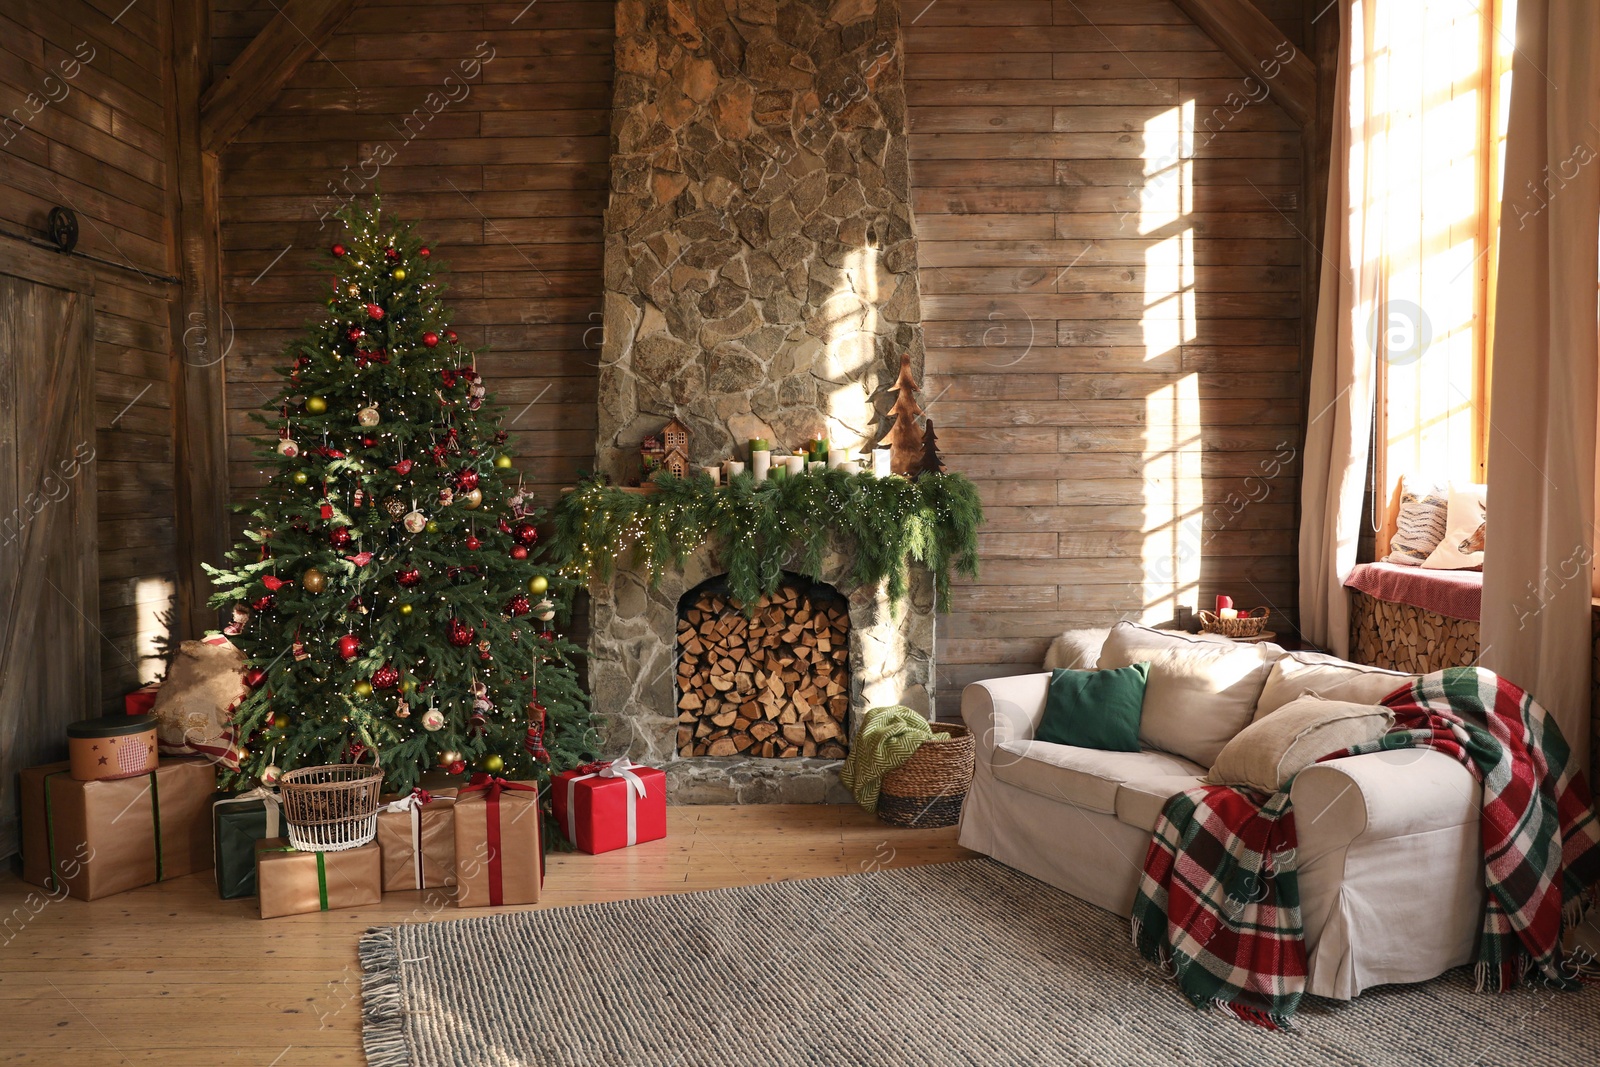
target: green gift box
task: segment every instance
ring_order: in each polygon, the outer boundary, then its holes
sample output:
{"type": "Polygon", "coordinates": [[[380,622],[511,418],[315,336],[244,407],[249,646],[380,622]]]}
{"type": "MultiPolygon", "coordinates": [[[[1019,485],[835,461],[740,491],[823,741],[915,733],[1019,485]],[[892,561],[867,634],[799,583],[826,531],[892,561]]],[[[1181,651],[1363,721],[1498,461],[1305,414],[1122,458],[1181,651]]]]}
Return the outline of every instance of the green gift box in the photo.
{"type": "Polygon", "coordinates": [[[243,794],[218,800],[213,806],[213,830],[216,882],[222,900],[256,896],[257,890],[255,853],[257,841],[282,836],[282,822],[277,795],[268,790],[259,788],[243,794]]]}

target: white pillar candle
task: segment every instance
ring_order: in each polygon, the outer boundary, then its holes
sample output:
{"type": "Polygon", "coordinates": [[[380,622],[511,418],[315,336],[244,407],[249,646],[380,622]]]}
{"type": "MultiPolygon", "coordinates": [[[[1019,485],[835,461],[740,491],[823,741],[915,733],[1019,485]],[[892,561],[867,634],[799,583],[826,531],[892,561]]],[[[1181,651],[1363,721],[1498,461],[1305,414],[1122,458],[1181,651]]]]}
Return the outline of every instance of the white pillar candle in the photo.
{"type": "Polygon", "coordinates": [[[839,469],[848,474],[852,475],[860,473],[861,469],[860,462],[853,460],[847,460],[839,464],[839,469]]]}
{"type": "Polygon", "coordinates": [[[767,479],[771,462],[771,450],[758,450],[751,453],[751,468],[757,483],[764,483],[767,479]]]}
{"type": "Polygon", "coordinates": [[[723,463],[722,468],[725,478],[730,482],[738,475],[744,473],[746,466],[742,461],[732,460],[727,460],[723,463]]]}
{"type": "Polygon", "coordinates": [[[782,458],[787,467],[790,476],[797,476],[804,473],[806,461],[804,457],[799,455],[790,455],[782,458]]]}
{"type": "Polygon", "coordinates": [[[808,462],[808,470],[812,473],[822,473],[827,467],[827,462],[818,460],[808,462]]]}
{"type": "Polygon", "coordinates": [[[720,466],[711,465],[703,467],[704,472],[711,478],[713,485],[720,485],[722,469],[720,466]]]}
{"type": "Polygon", "coordinates": [[[873,465],[873,474],[877,477],[887,477],[892,473],[891,458],[891,449],[883,447],[873,449],[872,457],[873,465]]]}
{"type": "Polygon", "coordinates": [[[1218,613],[1220,618],[1226,620],[1238,619],[1238,609],[1230,608],[1223,608],[1218,613]]]}
{"type": "Polygon", "coordinates": [[[843,468],[849,460],[848,454],[842,450],[832,450],[828,453],[827,464],[828,468],[833,469],[843,468]]]}

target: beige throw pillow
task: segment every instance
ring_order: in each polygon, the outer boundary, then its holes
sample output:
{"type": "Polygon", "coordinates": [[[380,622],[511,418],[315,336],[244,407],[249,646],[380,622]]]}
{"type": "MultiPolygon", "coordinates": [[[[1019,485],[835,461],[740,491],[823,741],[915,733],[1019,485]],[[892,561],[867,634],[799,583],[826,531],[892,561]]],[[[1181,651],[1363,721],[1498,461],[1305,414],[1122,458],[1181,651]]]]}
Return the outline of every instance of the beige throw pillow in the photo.
{"type": "Polygon", "coordinates": [[[215,636],[202,641],[184,641],[157,693],[152,712],[157,718],[158,739],[162,755],[204,755],[234,768],[238,752],[230,714],[249,692],[244,682],[245,658],[242,652],[223,637],[215,636]]]}
{"type": "Polygon", "coordinates": [[[1484,557],[1483,547],[1486,528],[1486,485],[1451,483],[1445,532],[1442,539],[1420,566],[1430,569],[1463,570],[1482,570],[1484,557]]]}
{"type": "Polygon", "coordinates": [[[1328,755],[1377,739],[1387,732],[1395,720],[1392,710],[1381,706],[1303,696],[1245,728],[1222,749],[1204,782],[1221,785],[1239,785],[1274,793],[1281,791],[1299,771],[1328,755]]]}
{"type": "Polygon", "coordinates": [[[1129,623],[1120,623],[1110,632],[1099,658],[1099,669],[1112,669],[1150,662],[1139,732],[1142,743],[1210,767],[1226,743],[1251,721],[1273,663],[1285,653],[1278,646],[1265,643],[1242,643],[1170,631],[1159,631],[1129,623]]]}
{"type": "Polygon", "coordinates": [[[1400,504],[1396,530],[1390,540],[1390,550],[1384,562],[1413,566],[1420,566],[1442,542],[1447,529],[1448,495],[1446,487],[1412,475],[1405,475],[1402,480],[1400,504]]]}
{"type": "Polygon", "coordinates": [[[1395,691],[1414,682],[1420,676],[1375,667],[1355,664],[1327,654],[1294,651],[1286,653],[1275,662],[1267,679],[1254,716],[1258,720],[1301,697],[1313,696],[1328,700],[1350,701],[1360,704],[1378,704],[1395,691]]]}

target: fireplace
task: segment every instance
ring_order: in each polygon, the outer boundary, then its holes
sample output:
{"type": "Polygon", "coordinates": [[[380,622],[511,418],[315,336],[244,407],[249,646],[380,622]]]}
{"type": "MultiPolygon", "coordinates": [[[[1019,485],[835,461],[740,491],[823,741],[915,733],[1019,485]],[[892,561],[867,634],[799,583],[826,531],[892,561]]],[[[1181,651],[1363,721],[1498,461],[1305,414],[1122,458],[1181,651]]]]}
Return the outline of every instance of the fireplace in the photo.
{"type": "Polygon", "coordinates": [[[677,749],[679,757],[744,755],[769,759],[807,757],[844,758],[849,739],[849,609],[847,599],[830,585],[787,573],[778,589],[747,610],[730,594],[724,577],[710,579],[680,597],[678,616],[676,687],[678,716],[677,749]]]}

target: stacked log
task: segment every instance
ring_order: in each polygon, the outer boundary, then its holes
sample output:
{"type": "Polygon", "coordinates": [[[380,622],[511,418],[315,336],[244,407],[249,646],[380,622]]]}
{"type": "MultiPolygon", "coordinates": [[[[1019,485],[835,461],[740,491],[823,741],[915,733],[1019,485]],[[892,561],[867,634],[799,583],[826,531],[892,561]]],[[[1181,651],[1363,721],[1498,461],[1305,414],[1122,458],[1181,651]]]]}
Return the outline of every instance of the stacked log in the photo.
{"type": "Polygon", "coordinates": [[[1357,663],[1413,673],[1428,673],[1449,667],[1474,665],[1479,657],[1479,622],[1448,617],[1415,606],[1384,601],[1359,591],[1352,591],[1351,610],[1351,659],[1357,663]]]}
{"type": "Polygon", "coordinates": [[[679,619],[677,639],[678,751],[683,756],[819,757],[841,759],[847,754],[849,695],[848,611],[845,603],[814,600],[788,582],[758,604],[752,616],[747,618],[740,603],[713,589],[700,593],[679,619]]]}

